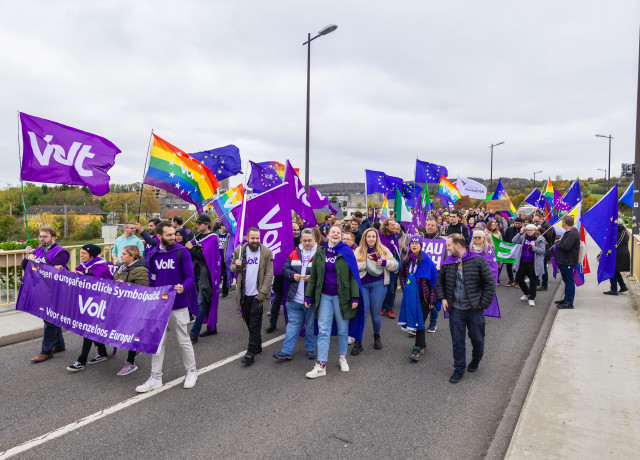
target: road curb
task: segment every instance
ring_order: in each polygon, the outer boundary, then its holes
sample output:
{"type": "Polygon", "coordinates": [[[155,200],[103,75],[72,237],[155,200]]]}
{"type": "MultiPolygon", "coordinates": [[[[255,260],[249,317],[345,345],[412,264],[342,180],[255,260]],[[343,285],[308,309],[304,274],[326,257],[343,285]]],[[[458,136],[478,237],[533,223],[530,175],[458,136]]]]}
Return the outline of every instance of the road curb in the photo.
{"type": "Polygon", "coordinates": [[[563,292],[560,288],[564,284],[559,282],[555,295],[548,308],[547,313],[529,354],[521,370],[512,392],[511,397],[484,458],[504,458],[507,452],[523,407],[525,403],[549,336],[558,310],[554,304],[554,300],[559,300],[563,292]]]}
{"type": "Polygon", "coordinates": [[[0,347],[33,339],[38,338],[43,336],[43,327],[33,330],[23,331],[9,335],[0,337],[0,347]]]}

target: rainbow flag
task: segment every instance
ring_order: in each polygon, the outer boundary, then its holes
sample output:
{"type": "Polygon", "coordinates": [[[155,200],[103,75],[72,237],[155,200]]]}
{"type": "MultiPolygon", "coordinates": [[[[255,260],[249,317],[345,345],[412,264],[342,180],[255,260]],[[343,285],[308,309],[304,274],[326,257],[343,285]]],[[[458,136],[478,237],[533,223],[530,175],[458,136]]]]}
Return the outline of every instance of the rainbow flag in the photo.
{"type": "Polygon", "coordinates": [[[441,204],[446,207],[449,203],[452,204],[462,197],[457,187],[452,183],[443,175],[441,175],[440,180],[436,194],[440,199],[441,204]]]}
{"type": "MultiPolygon", "coordinates": [[[[265,162],[256,163],[261,166],[270,168],[274,170],[282,182],[284,179],[285,169],[286,169],[285,165],[276,161],[269,161],[265,162]]],[[[299,168],[294,168],[295,172],[299,177],[299,168]]]]}
{"type": "Polygon", "coordinates": [[[388,219],[390,216],[388,206],[387,194],[385,194],[384,197],[382,205],[381,210],[380,220],[382,221],[388,219]]]}
{"type": "Polygon", "coordinates": [[[494,200],[505,200],[505,199],[510,201],[510,211],[502,211],[510,216],[514,216],[516,214],[516,210],[507,193],[503,185],[500,179],[491,199],[494,200]]]}
{"type": "Polygon", "coordinates": [[[549,177],[547,183],[544,193],[543,191],[543,195],[545,199],[550,205],[552,208],[554,201],[554,187],[549,177]]]}
{"type": "Polygon", "coordinates": [[[243,184],[239,184],[239,185],[229,190],[211,203],[220,220],[227,230],[233,234],[236,232],[237,224],[235,217],[230,211],[238,206],[242,204],[243,197],[245,192],[243,184]]]}
{"type": "Polygon", "coordinates": [[[194,205],[201,214],[205,201],[212,199],[215,191],[219,186],[218,181],[211,170],[185,152],[153,134],[153,144],[151,149],[149,165],[144,181],[145,184],[149,184],[167,191],[194,205]]]}

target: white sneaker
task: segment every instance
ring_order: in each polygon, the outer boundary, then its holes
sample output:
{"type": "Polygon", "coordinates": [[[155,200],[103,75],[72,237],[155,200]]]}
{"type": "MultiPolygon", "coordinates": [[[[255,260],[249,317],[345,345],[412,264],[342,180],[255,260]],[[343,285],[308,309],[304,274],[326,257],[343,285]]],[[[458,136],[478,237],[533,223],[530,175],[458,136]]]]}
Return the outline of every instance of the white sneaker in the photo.
{"type": "Polygon", "coordinates": [[[314,367],[310,372],[306,373],[306,377],[312,379],[323,376],[326,376],[326,368],[322,368],[317,362],[314,367]]]}
{"type": "Polygon", "coordinates": [[[532,299],[528,300],[528,301],[529,306],[533,306],[531,307],[535,306],[535,304],[534,300],[530,300],[532,299]]]}
{"type": "Polygon", "coordinates": [[[143,384],[136,387],[135,391],[139,393],[144,393],[161,387],[162,385],[162,380],[151,377],[149,377],[149,379],[143,384]]]}
{"type": "Polygon", "coordinates": [[[355,338],[350,336],[348,338],[348,345],[352,345],[355,341],[355,338]]]}
{"type": "Polygon", "coordinates": [[[187,371],[183,387],[186,389],[189,389],[194,387],[196,383],[197,379],[197,371],[187,371]]]}
{"type": "Polygon", "coordinates": [[[528,299],[528,295],[524,295],[522,296],[521,296],[520,300],[523,301],[527,301],[528,299]]]}
{"type": "Polygon", "coordinates": [[[339,361],[340,367],[342,372],[347,372],[350,370],[345,356],[340,356],[339,361]]]}

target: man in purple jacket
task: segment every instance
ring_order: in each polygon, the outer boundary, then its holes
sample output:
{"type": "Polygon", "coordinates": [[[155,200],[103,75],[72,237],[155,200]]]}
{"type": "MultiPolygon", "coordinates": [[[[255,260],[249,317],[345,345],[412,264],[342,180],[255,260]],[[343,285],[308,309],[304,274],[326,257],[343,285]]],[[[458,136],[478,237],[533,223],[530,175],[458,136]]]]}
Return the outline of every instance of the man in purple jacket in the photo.
{"type": "MultiPolygon", "coordinates": [[[[27,254],[21,263],[23,273],[26,268],[29,261],[51,265],[59,269],[66,268],[70,257],[69,253],[61,246],[56,243],[56,231],[50,227],[44,227],[40,229],[38,238],[40,246],[34,250],[30,245],[25,250],[27,254]]],[[[42,362],[52,358],[54,353],[65,351],[65,344],[61,328],[44,320],[44,332],[40,354],[30,360],[34,363],[42,362]]]]}
{"type": "MultiPolygon", "coordinates": [[[[193,388],[197,380],[196,362],[192,345],[187,328],[189,321],[189,310],[198,315],[197,298],[192,260],[188,249],[175,242],[175,231],[170,222],[162,222],[156,226],[156,234],[160,239],[160,245],[151,248],[146,256],[147,265],[149,272],[150,287],[170,285],[174,287],[177,293],[171,314],[168,321],[167,330],[173,331],[179,346],[186,372],[184,388],[193,388]]],[[[166,332],[158,353],[152,356],[151,367],[151,375],[145,383],[136,387],[136,392],[143,393],[162,387],[162,369],[165,350],[166,332]]]]}

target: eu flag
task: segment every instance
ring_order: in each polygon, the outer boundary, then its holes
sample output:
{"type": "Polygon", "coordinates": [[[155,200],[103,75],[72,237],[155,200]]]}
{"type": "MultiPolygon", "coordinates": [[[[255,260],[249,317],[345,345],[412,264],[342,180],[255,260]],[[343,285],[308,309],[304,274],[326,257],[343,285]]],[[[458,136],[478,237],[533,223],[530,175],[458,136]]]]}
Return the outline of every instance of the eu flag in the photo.
{"type": "Polygon", "coordinates": [[[190,154],[193,158],[202,163],[214,173],[219,182],[226,178],[242,173],[242,168],[239,148],[234,145],[227,145],[227,146],[205,151],[190,154]]]}
{"type": "Polygon", "coordinates": [[[406,202],[407,206],[414,208],[416,207],[416,198],[420,199],[423,189],[418,185],[414,183],[403,182],[402,189],[402,195],[406,202]]]}
{"type": "Polygon", "coordinates": [[[540,209],[544,209],[545,207],[544,203],[545,201],[544,197],[540,191],[540,190],[536,188],[525,198],[525,202],[538,207],[540,209]]]}
{"type": "Polygon", "coordinates": [[[618,184],[616,184],[605,196],[582,216],[581,221],[585,229],[591,236],[600,248],[602,252],[597,271],[597,276],[598,284],[615,276],[617,236],[618,196],[618,184]]]}
{"type": "Polygon", "coordinates": [[[569,188],[565,193],[563,197],[564,202],[568,204],[572,208],[576,206],[581,199],[581,195],[580,184],[578,180],[575,180],[569,188]]]}
{"type": "Polygon", "coordinates": [[[282,183],[282,179],[278,175],[271,167],[266,167],[250,161],[251,171],[247,186],[253,189],[254,193],[261,193],[270,189],[282,183]]]}
{"type": "Polygon", "coordinates": [[[441,175],[448,176],[448,171],[446,167],[432,163],[426,162],[416,159],[415,182],[420,183],[439,183],[441,175]]]}
{"type": "Polygon", "coordinates": [[[620,201],[625,204],[631,208],[633,208],[633,200],[634,182],[632,181],[631,183],[619,201],[620,201]]]}
{"type": "Polygon", "coordinates": [[[400,178],[388,175],[383,172],[369,170],[365,170],[366,178],[366,190],[367,194],[378,193],[387,194],[388,199],[395,198],[395,191],[396,187],[402,190],[403,184],[403,180],[400,178]]]}

